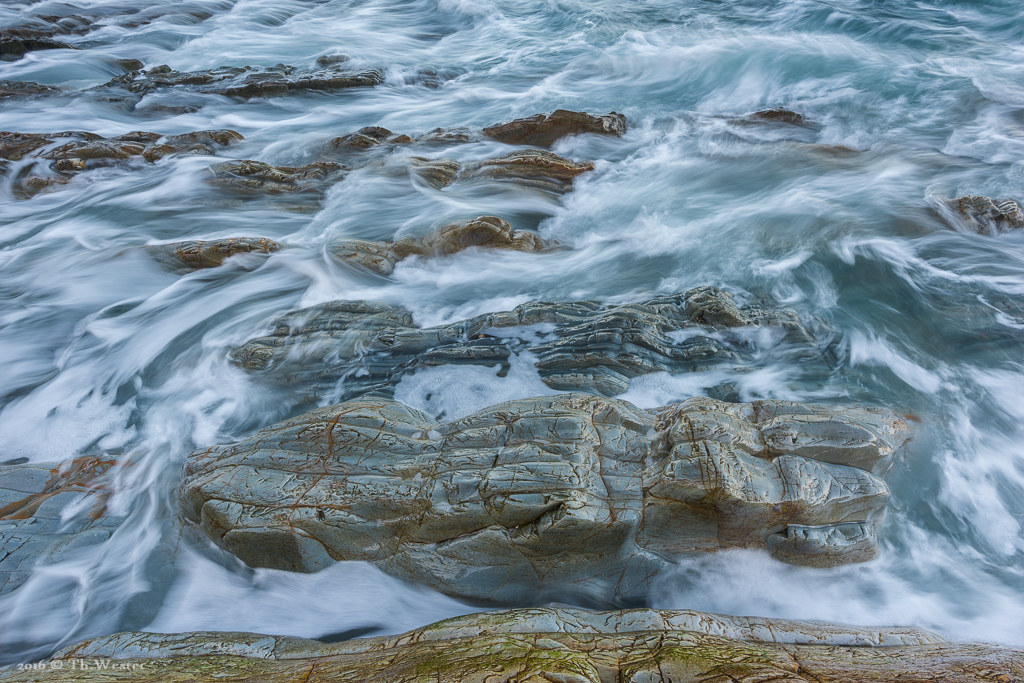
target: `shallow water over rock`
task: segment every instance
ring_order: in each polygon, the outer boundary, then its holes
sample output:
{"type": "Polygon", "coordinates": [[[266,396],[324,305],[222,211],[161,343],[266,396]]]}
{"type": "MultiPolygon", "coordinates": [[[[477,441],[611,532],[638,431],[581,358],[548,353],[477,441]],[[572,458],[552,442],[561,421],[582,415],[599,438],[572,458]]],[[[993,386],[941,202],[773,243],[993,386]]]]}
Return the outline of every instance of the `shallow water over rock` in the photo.
{"type": "MultiPolygon", "coordinates": [[[[599,391],[646,410],[708,394],[734,403],[770,399],[888,409],[906,417],[914,436],[885,475],[890,497],[872,561],[831,568],[791,566],[760,549],[736,548],[676,561],[650,588],[649,605],[730,614],[928,628],[948,637],[1024,645],[1024,228],[1019,227],[1024,190],[1024,23],[1013,0],[851,0],[588,2],[273,0],[194,2],[24,0],[0,5],[0,42],[13,45],[0,65],[0,128],[25,145],[0,159],[0,440],[0,536],[6,544],[32,521],[55,540],[30,563],[18,552],[17,585],[0,593],[0,662],[29,662],[77,640],[127,630],[230,630],[314,638],[330,634],[394,634],[477,609],[359,562],[338,562],[312,575],[248,568],[183,522],[178,501],[182,464],[195,451],[239,441],[310,408],[310,388],[239,368],[235,349],[275,334],[275,320],[315,306],[364,301],[410,318],[409,330],[440,329],[532,302],[587,303],[606,312],[708,286],[730,293],[738,310],[778,309],[809,325],[828,362],[789,352],[772,326],[659,329],[661,348],[687,347],[702,338],[744,350],[734,360],[626,374],[599,391]],[[439,230],[492,216],[509,241],[541,247],[428,249],[439,230]],[[82,461],[109,463],[87,486],[53,489],[35,513],[20,502],[75,475],[82,461]],[[377,244],[386,267],[370,269],[338,254],[377,244]],[[427,245],[392,259],[393,244],[427,245]]],[[[580,385],[552,382],[544,362],[561,330],[553,324],[479,330],[506,349],[499,364],[430,363],[394,379],[394,398],[442,424],[508,401],[549,396],[580,385]]],[[[315,395],[322,406],[342,397],[361,377],[328,373],[331,386],[315,395]]],[[[613,333],[644,341],[644,334],[617,320],[613,333]]],[[[613,604],[614,595],[588,594],[586,604],[613,604]]]]}

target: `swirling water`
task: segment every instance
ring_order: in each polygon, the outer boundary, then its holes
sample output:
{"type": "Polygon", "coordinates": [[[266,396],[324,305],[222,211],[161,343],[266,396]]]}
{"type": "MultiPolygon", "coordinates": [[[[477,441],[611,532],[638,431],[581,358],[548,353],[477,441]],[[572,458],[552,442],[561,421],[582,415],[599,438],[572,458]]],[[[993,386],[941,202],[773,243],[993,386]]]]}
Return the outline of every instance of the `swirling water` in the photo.
{"type": "MultiPolygon", "coordinates": [[[[372,124],[409,134],[458,125],[474,128],[557,108],[627,114],[631,130],[621,138],[563,138],[553,150],[597,165],[559,202],[527,191],[434,190],[393,174],[363,169],[332,186],[316,211],[300,211],[269,201],[226,202],[202,181],[213,157],[175,156],[141,168],[92,170],[56,191],[19,201],[6,186],[0,197],[0,461],[60,462],[83,454],[118,458],[111,509],[127,519],[105,544],[37,567],[27,584],[0,598],[0,637],[6,662],[31,660],[74,640],[121,630],[241,630],[315,637],[392,633],[478,609],[386,576],[368,564],[342,563],[312,576],[250,569],[181,535],[175,493],[182,459],[194,449],[243,437],[294,412],[299,396],[257,384],[228,362],[227,352],[289,309],[335,299],[370,299],[405,305],[423,325],[450,321],[535,299],[628,301],[711,283],[752,299],[765,295],[832,324],[840,335],[839,367],[823,383],[802,382],[799,367],[775,360],[752,372],[735,369],[637,378],[623,397],[647,408],[686,398],[730,379],[744,400],[765,397],[881,405],[915,416],[916,437],[887,477],[893,494],[877,560],[825,571],[784,565],[757,551],[734,550],[689,561],[661,580],[651,605],[729,613],[927,627],[953,638],[1024,644],[1024,234],[972,235],[937,209],[942,199],[968,193],[1024,199],[1024,13],[1016,0],[654,0],[628,4],[606,0],[218,0],[172,3],[132,0],[4,3],[0,24],[29,15],[84,13],[101,17],[97,31],[66,39],[86,49],[41,51],[0,66],[0,79],[32,81],[69,88],[67,95],[0,102],[0,129],[34,133],[76,129],[110,136],[140,129],[167,134],[231,127],[246,138],[220,155],[292,166],[311,161],[329,138],[372,124]],[[210,95],[190,112],[125,107],[82,92],[115,76],[118,57],[190,70],[226,65],[308,64],[321,55],[342,53],[358,68],[381,68],[387,80],[377,88],[240,101],[210,95]],[[448,258],[403,261],[389,279],[344,270],[325,256],[324,246],[340,238],[391,239],[478,214],[497,214],[566,248],[545,254],[469,250],[448,258]],[[266,258],[238,258],[219,268],[182,275],[164,270],[133,247],[167,241],[231,236],[265,236],[298,247],[266,258]],[[736,125],[727,118],[779,105],[801,112],[812,126],[736,125]]],[[[398,398],[436,414],[461,415],[499,401],[550,392],[524,363],[502,378],[489,368],[432,368],[402,381],[398,398]]],[[[480,160],[508,148],[480,142],[435,151],[434,155],[480,160]]],[[[196,96],[170,93],[159,104],[196,103],[196,96]]]]}

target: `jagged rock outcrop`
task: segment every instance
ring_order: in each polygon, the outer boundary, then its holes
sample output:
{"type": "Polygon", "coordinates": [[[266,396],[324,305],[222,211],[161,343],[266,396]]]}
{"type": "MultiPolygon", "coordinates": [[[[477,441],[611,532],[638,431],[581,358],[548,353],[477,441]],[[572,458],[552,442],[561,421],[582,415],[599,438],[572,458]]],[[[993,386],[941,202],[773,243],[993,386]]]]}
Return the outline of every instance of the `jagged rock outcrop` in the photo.
{"type": "Polygon", "coordinates": [[[1007,230],[1018,229],[1024,227],[1024,209],[1019,202],[1012,199],[994,199],[977,195],[965,195],[949,201],[949,205],[967,225],[971,230],[980,234],[995,234],[1007,230]]]}
{"type": "Polygon", "coordinates": [[[96,545],[106,540],[121,520],[105,515],[105,505],[109,492],[101,477],[114,465],[114,461],[90,457],[83,457],[61,464],[0,464],[0,594],[10,592],[25,582],[36,562],[51,560],[67,555],[78,549],[96,545]],[[85,509],[68,521],[62,521],[61,512],[73,505],[84,505],[85,509]]]}
{"type": "Polygon", "coordinates": [[[0,158],[5,169],[12,166],[11,162],[32,161],[18,165],[12,188],[16,196],[26,198],[52,186],[69,183],[77,173],[101,167],[120,166],[140,162],[154,162],[173,154],[190,154],[213,155],[220,148],[243,138],[240,134],[231,130],[209,130],[169,136],[143,131],[137,131],[110,138],[79,131],[66,131],[50,134],[29,134],[13,132],[0,132],[0,158]]]}
{"type": "Polygon", "coordinates": [[[565,136],[589,133],[619,137],[626,132],[627,124],[625,116],[614,112],[597,116],[586,113],[559,109],[550,114],[539,114],[484,128],[483,135],[488,138],[510,144],[546,147],[565,136]]]}
{"type": "Polygon", "coordinates": [[[299,167],[275,167],[263,162],[248,160],[235,160],[215,164],[209,168],[212,176],[209,180],[212,184],[235,191],[258,194],[278,194],[308,191],[320,191],[325,186],[343,176],[348,169],[340,164],[329,162],[315,162],[299,167]]]}
{"type": "Polygon", "coordinates": [[[544,251],[550,247],[538,236],[530,231],[514,230],[510,224],[496,216],[481,216],[472,220],[444,226],[421,237],[408,237],[395,241],[379,241],[347,240],[333,244],[328,248],[332,256],[346,263],[356,265],[381,275],[390,275],[394,270],[396,263],[411,256],[435,257],[453,254],[472,247],[494,248],[527,252],[544,251]]]}
{"type": "Polygon", "coordinates": [[[0,680],[11,683],[38,681],[93,683],[115,681],[184,683],[193,681],[256,680],[266,683],[348,681],[379,681],[383,683],[478,683],[482,681],[519,681],[523,683],[684,683],[850,681],[877,683],[904,681],[958,683],[1011,683],[1024,675],[1024,651],[981,644],[954,644],[926,631],[903,628],[847,627],[833,624],[718,615],[682,610],[635,610],[596,612],[564,607],[499,611],[454,618],[398,635],[328,643],[308,639],[250,633],[208,632],[173,634],[126,632],[85,641],[58,652],[51,661],[27,670],[0,673],[0,680]]]}
{"type": "Polygon", "coordinates": [[[383,82],[383,75],[377,70],[353,71],[336,65],[306,70],[299,69],[293,66],[281,65],[270,67],[221,67],[214,69],[191,72],[179,72],[166,65],[161,65],[145,71],[135,71],[111,80],[102,88],[120,88],[134,94],[146,94],[168,88],[180,88],[199,93],[220,95],[245,99],[278,96],[301,90],[334,90],[357,87],[371,87],[383,82]]]}
{"type": "Polygon", "coordinates": [[[229,257],[246,253],[269,254],[285,248],[283,244],[264,238],[247,238],[243,237],[217,240],[195,240],[148,246],[144,248],[156,259],[168,267],[183,272],[220,266],[229,257]]]}
{"type": "MultiPolygon", "coordinates": [[[[627,390],[631,378],[657,371],[681,372],[699,370],[723,363],[752,363],[756,347],[749,331],[764,329],[775,339],[775,350],[800,359],[805,367],[828,368],[831,355],[828,334],[816,334],[791,311],[756,305],[739,306],[730,294],[714,287],[700,287],[681,294],[657,297],[636,303],[608,306],[595,301],[526,303],[511,311],[487,314],[459,322],[430,328],[419,328],[405,308],[363,301],[327,303],[287,314],[275,321],[271,335],[253,339],[231,353],[239,366],[270,381],[302,385],[313,398],[332,396],[341,401],[368,393],[389,396],[402,377],[420,367],[443,364],[501,365],[523,350],[533,352],[541,379],[554,388],[614,396],[627,390]],[[503,333],[503,328],[541,326],[533,336],[519,330],[503,333]]],[[[391,256],[384,248],[350,248],[350,252],[334,252],[383,274],[391,265],[391,256]]]]}
{"type": "Polygon", "coordinates": [[[782,561],[828,567],[872,558],[877,546],[875,526],[888,500],[888,488],[880,477],[909,436],[907,422],[889,411],[863,407],[823,407],[773,400],[734,405],[702,397],[654,410],[641,410],[626,402],[580,394],[566,394],[507,402],[443,424],[421,412],[388,399],[364,399],[318,409],[263,430],[242,441],[193,453],[184,463],[181,496],[183,514],[215,542],[251,566],[310,572],[342,560],[369,561],[388,573],[459,598],[494,604],[529,604],[548,594],[577,594],[605,602],[645,598],[655,577],[685,556],[728,548],[763,548],[782,561]]]}

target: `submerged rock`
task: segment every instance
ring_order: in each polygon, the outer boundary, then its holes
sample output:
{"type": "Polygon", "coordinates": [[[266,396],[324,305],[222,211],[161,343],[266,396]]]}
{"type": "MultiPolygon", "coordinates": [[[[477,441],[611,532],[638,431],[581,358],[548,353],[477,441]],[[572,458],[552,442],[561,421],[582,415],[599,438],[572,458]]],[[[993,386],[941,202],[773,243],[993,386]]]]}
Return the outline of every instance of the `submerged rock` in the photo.
{"type": "Polygon", "coordinates": [[[1024,209],[1019,202],[1012,199],[992,199],[984,196],[974,195],[965,195],[949,201],[950,207],[964,220],[971,229],[979,234],[993,234],[1010,229],[1016,229],[1024,227],[1024,209]]]}
{"type": "Polygon", "coordinates": [[[173,154],[190,154],[213,155],[218,149],[242,138],[239,133],[229,130],[209,130],[169,136],[143,131],[137,131],[110,138],[79,131],[66,131],[50,134],[0,133],[0,158],[7,162],[30,160],[35,162],[20,166],[12,188],[17,196],[26,198],[57,184],[66,184],[79,172],[103,167],[122,166],[139,161],[152,162],[173,154]]]}
{"type": "Polygon", "coordinates": [[[798,125],[805,125],[806,121],[803,115],[784,108],[775,108],[771,109],[758,111],[741,118],[740,121],[768,121],[798,125]]]}
{"type": "Polygon", "coordinates": [[[135,71],[113,79],[103,87],[113,87],[122,88],[133,94],[145,94],[168,88],[182,88],[199,93],[220,95],[245,99],[283,95],[300,90],[333,90],[357,87],[368,87],[378,85],[383,82],[383,75],[377,70],[355,71],[347,70],[334,66],[309,70],[300,70],[293,66],[279,65],[271,67],[221,67],[214,69],[191,72],[179,72],[166,65],[161,65],[145,71],[135,71]]]}
{"type": "MultiPolygon", "coordinates": [[[[512,354],[531,351],[542,380],[553,388],[614,395],[627,390],[630,378],[657,371],[681,372],[699,370],[723,363],[751,363],[755,347],[750,332],[763,329],[776,339],[772,341],[806,365],[829,366],[828,338],[819,339],[792,311],[754,305],[738,306],[730,294],[714,287],[699,287],[688,292],[610,307],[595,301],[526,303],[511,311],[487,314],[456,323],[429,328],[416,327],[408,310],[386,304],[361,301],[328,303],[288,314],[275,321],[273,334],[252,340],[231,353],[234,361],[246,370],[281,383],[302,385],[313,397],[335,396],[337,400],[357,397],[371,391],[389,396],[404,375],[424,366],[455,363],[491,365],[507,364],[512,354]],[[521,326],[540,326],[539,335],[518,330],[502,331],[521,326]]],[[[335,254],[386,274],[393,260],[389,251],[379,243],[348,243],[347,252],[336,249],[335,254]]]]}
{"type": "Polygon", "coordinates": [[[79,49],[74,46],[42,36],[30,37],[20,37],[2,36],[0,40],[0,61],[15,61],[22,58],[25,54],[34,51],[57,49],[79,49]]]}
{"type": "Polygon", "coordinates": [[[377,126],[363,128],[355,132],[332,139],[329,144],[334,148],[367,149],[384,143],[395,144],[407,144],[415,140],[409,136],[396,134],[387,129],[377,126]]]}
{"type": "Polygon", "coordinates": [[[246,238],[242,237],[217,240],[189,241],[147,246],[146,250],[159,261],[171,268],[185,272],[221,266],[228,257],[245,253],[269,254],[283,249],[284,245],[265,238],[246,238]]]}
{"type": "Polygon", "coordinates": [[[106,502],[109,492],[101,477],[114,465],[114,461],[90,457],[84,457],[62,464],[0,464],[0,595],[14,590],[26,581],[36,563],[56,560],[78,549],[96,545],[106,540],[121,520],[106,515],[106,502]],[[81,511],[66,521],[61,516],[73,506],[81,511]]]}
{"type": "Polygon", "coordinates": [[[446,620],[402,634],[330,643],[301,638],[250,633],[202,632],[176,634],[124,632],[85,641],[59,651],[49,663],[0,674],[0,680],[16,683],[31,681],[74,681],[84,683],[116,681],[163,682],[257,680],[265,683],[347,681],[379,681],[387,683],[478,683],[482,681],[520,681],[524,683],[684,683],[848,681],[887,683],[894,681],[942,681],[952,683],[1011,682],[1024,676],[1024,651],[981,644],[952,644],[929,632],[905,628],[848,627],[829,623],[718,615],[684,610],[639,609],[600,613],[563,606],[478,613],[446,620]]]}
{"type": "Polygon", "coordinates": [[[218,186],[248,193],[265,194],[279,194],[321,189],[328,182],[334,180],[349,169],[339,164],[331,162],[315,162],[299,167],[275,167],[263,162],[248,160],[237,160],[215,164],[209,168],[212,175],[210,182],[218,186]]]}
{"type": "Polygon", "coordinates": [[[387,399],[364,399],[321,408],[263,430],[238,443],[195,452],[184,463],[181,496],[183,513],[216,543],[251,566],[311,572],[337,561],[366,561],[399,578],[426,585],[454,597],[495,604],[521,604],[568,593],[611,601],[644,599],[657,575],[688,555],[740,547],[765,549],[783,561],[822,567],[870,559],[878,548],[874,529],[890,495],[881,475],[909,436],[906,422],[891,412],[874,408],[813,406],[774,400],[735,405],[701,397],[653,410],[641,410],[626,402],[577,393],[509,401],[451,422],[439,422],[417,410],[387,399]]]}
{"type": "Polygon", "coordinates": [[[538,252],[549,248],[542,239],[533,233],[526,231],[514,230],[509,223],[495,216],[482,216],[469,221],[444,226],[421,237],[407,237],[397,241],[374,242],[359,240],[346,240],[333,245],[328,249],[334,257],[344,262],[359,266],[384,276],[392,273],[397,262],[414,255],[426,257],[435,257],[453,254],[472,247],[494,248],[527,252],[538,252]]]}
{"type": "Polygon", "coordinates": [[[549,146],[562,137],[589,133],[619,137],[626,132],[627,124],[625,116],[614,112],[604,115],[597,116],[586,113],[559,109],[548,115],[538,114],[482,129],[484,136],[504,143],[545,147],[549,146]]]}
{"type": "Polygon", "coordinates": [[[571,191],[574,178],[584,173],[594,170],[594,164],[588,161],[576,162],[543,150],[523,150],[486,160],[470,167],[466,174],[471,177],[507,181],[548,191],[560,193],[571,191]]]}

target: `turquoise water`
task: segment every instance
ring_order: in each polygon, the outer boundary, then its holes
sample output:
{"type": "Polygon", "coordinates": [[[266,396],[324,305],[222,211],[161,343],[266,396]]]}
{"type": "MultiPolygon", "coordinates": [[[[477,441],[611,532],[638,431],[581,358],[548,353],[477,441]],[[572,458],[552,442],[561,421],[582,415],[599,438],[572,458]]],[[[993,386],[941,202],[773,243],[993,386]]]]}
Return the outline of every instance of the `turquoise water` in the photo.
{"type": "MultiPolygon", "coordinates": [[[[1015,1],[678,0],[673,2],[322,1],[73,2],[76,11],[59,2],[9,2],[0,7],[0,27],[34,14],[94,13],[102,26],[89,34],[62,38],[86,49],[37,52],[0,66],[0,79],[37,81],[70,89],[58,97],[0,102],[0,129],[27,132],[86,130],[108,136],[142,129],[168,134],[211,128],[234,128],[246,138],[220,155],[292,166],[316,159],[329,139],[371,124],[414,135],[439,127],[479,127],[557,108],[626,114],[631,128],[623,138],[563,138],[553,151],[597,164],[560,200],[521,190],[431,189],[391,171],[418,151],[401,150],[331,186],[318,210],[301,211],[270,201],[226,201],[202,180],[213,158],[184,156],[137,168],[91,170],[57,191],[21,201],[0,189],[0,460],[61,461],[80,455],[106,455],[134,464],[119,471],[111,508],[128,519],[108,543],[38,570],[27,584],[0,599],[0,630],[11,661],[32,659],[70,641],[123,629],[252,631],[317,637],[337,633],[393,633],[475,609],[385,576],[368,565],[342,563],[313,576],[249,569],[179,538],[175,498],[180,465],[191,450],[239,438],[293,413],[300,396],[256,384],[228,362],[227,353],[284,311],[333,299],[374,299],[407,306],[423,325],[451,321],[537,299],[630,301],[710,283],[752,300],[767,295],[838,330],[839,365],[824,381],[810,381],[789,361],[768,359],[752,372],[728,368],[682,376],[654,375],[636,379],[622,398],[653,408],[732,380],[744,400],[767,397],[886,406],[915,417],[916,437],[887,478],[893,493],[877,560],[829,570],[790,567],[754,551],[730,551],[694,560],[662,579],[651,605],[737,614],[927,627],[951,638],[1024,644],[1024,234],[973,235],[940,209],[943,199],[969,194],[1024,199],[1024,15],[1015,1]],[[143,104],[198,106],[193,113],[126,107],[84,91],[117,75],[116,57],[190,70],[226,65],[308,64],[324,54],[346,54],[352,68],[379,68],[387,80],[377,88],[241,101],[168,92],[143,104]],[[392,239],[479,214],[494,214],[566,247],[547,254],[469,251],[441,259],[404,261],[389,280],[341,269],[324,255],[324,246],[341,238],[392,239]],[[133,247],[169,240],[265,236],[300,248],[182,276],[163,270],[133,247]],[[730,118],[780,105],[803,114],[811,125],[739,125],[730,118]],[[137,11],[143,25],[126,27],[125,13],[137,11]]],[[[397,396],[412,405],[454,417],[503,400],[550,392],[525,361],[503,378],[486,368],[434,368],[403,381],[397,396]]],[[[508,150],[496,142],[431,149],[426,155],[476,161],[508,150]]]]}

